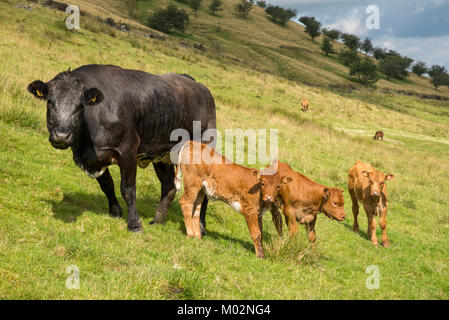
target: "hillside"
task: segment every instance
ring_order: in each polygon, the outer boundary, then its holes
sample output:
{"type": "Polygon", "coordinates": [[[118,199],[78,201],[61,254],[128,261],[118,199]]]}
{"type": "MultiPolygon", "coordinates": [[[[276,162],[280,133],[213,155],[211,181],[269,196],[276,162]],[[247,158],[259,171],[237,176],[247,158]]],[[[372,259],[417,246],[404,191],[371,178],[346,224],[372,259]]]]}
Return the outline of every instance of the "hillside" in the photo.
{"type": "MultiPolygon", "coordinates": [[[[0,138],[0,299],[95,299],[367,299],[449,299],[448,259],[449,245],[449,102],[384,92],[388,90],[412,91],[416,94],[433,95],[436,91],[424,80],[411,77],[403,82],[379,81],[377,90],[358,89],[347,92],[347,86],[358,86],[346,78],[347,70],[334,58],[325,58],[306,37],[301,26],[290,22],[285,30],[268,21],[259,7],[247,21],[234,16],[231,9],[235,1],[225,1],[225,9],[218,19],[200,11],[183,38],[170,36],[164,41],[142,37],[149,30],[137,22],[131,23],[133,33],[120,32],[103,24],[106,17],[127,21],[123,3],[110,0],[90,1],[72,0],[84,11],[79,32],[68,32],[64,27],[65,13],[37,6],[27,10],[16,7],[17,1],[0,1],[0,138]],[[74,165],[70,151],[55,150],[50,146],[45,121],[45,106],[26,91],[27,84],[36,79],[49,80],[61,71],[90,63],[113,64],[157,74],[169,72],[189,73],[212,90],[217,106],[218,128],[274,128],[279,130],[279,158],[317,182],[346,189],[348,169],[359,159],[371,163],[382,171],[395,173],[396,178],[388,184],[389,199],[388,230],[391,248],[374,248],[365,233],[367,224],[363,209],[359,215],[361,234],[352,233],[351,199],[345,191],[346,222],[338,223],[320,215],[317,222],[317,250],[310,250],[304,232],[290,242],[286,234],[279,241],[269,215],[264,216],[264,243],[267,253],[266,260],[256,259],[244,219],[222,202],[209,205],[208,233],[202,241],[186,239],[178,195],[168,214],[166,226],[149,226],[159,199],[159,183],[151,166],[138,172],[137,205],[144,227],[143,234],[131,234],[126,229],[126,211],[123,219],[109,218],[106,199],[97,184],[74,165]],[[379,266],[381,277],[379,290],[365,288],[366,266],[379,266]],[[66,268],[75,264],[80,270],[80,290],[66,290],[66,268]],[[302,113],[298,105],[301,97],[307,97],[311,103],[310,112],[302,113]],[[181,41],[204,44],[206,52],[179,45],[181,41]],[[384,142],[372,140],[375,130],[384,130],[386,138],[384,142]],[[222,31],[217,34],[214,29],[219,22],[222,31]]],[[[144,10],[164,5],[163,1],[139,2],[144,10]]],[[[114,165],[111,169],[119,196],[119,169],[114,165]]],[[[438,94],[449,97],[449,90],[442,87],[438,94]]],[[[143,10],[141,20],[149,13],[143,10]]]]}

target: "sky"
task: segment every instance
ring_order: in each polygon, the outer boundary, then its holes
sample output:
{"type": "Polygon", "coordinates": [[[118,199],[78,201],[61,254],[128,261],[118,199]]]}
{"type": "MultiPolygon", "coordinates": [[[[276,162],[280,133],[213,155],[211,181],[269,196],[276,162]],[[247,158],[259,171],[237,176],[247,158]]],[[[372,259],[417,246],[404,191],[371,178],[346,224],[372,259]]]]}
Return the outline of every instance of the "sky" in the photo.
{"type": "Polygon", "coordinates": [[[335,28],[341,31],[357,35],[363,39],[367,37],[371,39],[374,45],[397,51],[403,55],[426,62],[428,66],[436,64],[445,66],[449,70],[449,0],[315,0],[268,0],[267,3],[283,7],[297,9],[298,17],[305,16],[313,16],[327,28],[335,28]],[[367,29],[366,22],[370,15],[366,13],[366,8],[371,5],[379,7],[379,29],[367,29]]]}

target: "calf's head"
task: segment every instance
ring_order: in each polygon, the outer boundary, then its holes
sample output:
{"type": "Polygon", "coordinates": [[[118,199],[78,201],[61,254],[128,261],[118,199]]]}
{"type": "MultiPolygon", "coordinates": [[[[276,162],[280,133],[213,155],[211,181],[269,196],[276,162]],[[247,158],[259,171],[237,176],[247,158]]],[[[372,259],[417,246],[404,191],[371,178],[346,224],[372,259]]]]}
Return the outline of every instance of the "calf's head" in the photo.
{"type": "Polygon", "coordinates": [[[386,174],[386,175],[379,171],[364,171],[362,172],[363,176],[367,178],[369,182],[369,191],[371,196],[374,197],[380,197],[384,187],[387,180],[391,180],[395,177],[394,176],[393,174],[386,174]]]}
{"type": "Polygon", "coordinates": [[[47,101],[47,127],[50,134],[49,140],[54,148],[65,149],[76,144],[79,140],[83,125],[84,107],[90,107],[103,101],[103,94],[97,88],[85,88],[84,84],[69,71],[58,74],[54,79],[46,83],[39,80],[32,82],[28,87],[28,91],[37,98],[47,101]]]}
{"type": "Polygon", "coordinates": [[[345,220],[346,216],[344,209],[344,204],[343,189],[325,187],[323,190],[323,200],[322,211],[327,217],[341,221],[345,220]]]}
{"type": "Polygon", "coordinates": [[[280,176],[277,174],[264,174],[257,170],[253,170],[252,173],[255,177],[256,176],[260,186],[261,199],[266,202],[274,202],[279,192],[280,186],[280,176]]]}

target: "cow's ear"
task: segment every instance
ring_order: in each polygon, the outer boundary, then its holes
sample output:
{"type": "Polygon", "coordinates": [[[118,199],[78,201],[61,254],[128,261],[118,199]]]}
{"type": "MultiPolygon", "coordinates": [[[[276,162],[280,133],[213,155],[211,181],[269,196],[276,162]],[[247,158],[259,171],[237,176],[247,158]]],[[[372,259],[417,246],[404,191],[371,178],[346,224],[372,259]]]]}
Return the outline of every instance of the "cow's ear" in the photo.
{"type": "Polygon", "coordinates": [[[394,179],[395,175],[394,177],[394,174],[389,174],[391,173],[385,175],[385,180],[390,180],[394,179]]]}
{"type": "Polygon", "coordinates": [[[99,89],[95,88],[89,88],[91,89],[87,89],[84,93],[84,104],[87,105],[94,105],[98,104],[103,101],[104,97],[102,93],[99,89]]]}
{"type": "Polygon", "coordinates": [[[281,179],[281,184],[286,184],[294,180],[292,179],[294,178],[292,178],[288,176],[283,176],[281,179]]]}
{"type": "Polygon", "coordinates": [[[46,100],[48,95],[48,85],[40,80],[36,80],[28,85],[28,91],[35,96],[35,97],[39,99],[46,100]]]}
{"type": "Polygon", "coordinates": [[[325,203],[328,199],[329,199],[330,195],[331,192],[329,188],[328,189],[327,187],[323,189],[323,199],[325,203]]]}

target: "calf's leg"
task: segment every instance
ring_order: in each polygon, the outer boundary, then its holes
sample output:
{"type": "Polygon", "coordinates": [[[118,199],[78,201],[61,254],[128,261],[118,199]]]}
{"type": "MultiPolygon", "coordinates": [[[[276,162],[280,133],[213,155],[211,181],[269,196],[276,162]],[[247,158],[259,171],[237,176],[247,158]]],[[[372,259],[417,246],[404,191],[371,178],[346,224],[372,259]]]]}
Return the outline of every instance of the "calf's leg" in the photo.
{"type": "Polygon", "coordinates": [[[279,237],[282,237],[282,227],[283,229],[282,222],[282,217],[279,210],[278,209],[275,205],[272,205],[270,209],[271,214],[272,216],[272,220],[274,224],[279,237]]]}
{"type": "Polygon", "coordinates": [[[201,239],[202,237],[201,219],[200,214],[201,216],[202,204],[205,197],[206,197],[203,191],[200,191],[194,203],[192,208],[193,216],[193,222],[192,220],[194,236],[197,238],[201,239]]]}
{"type": "Polygon", "coordinates": [[[382,230],[382,244],[384,247],[388,247],[390,246],[386,230],[386,220],[387,208],[385,208],[382,212],[379,221],[379,223],[382,230]]]}
{"type": "Polygon", "coordinates": [[[262,236],[259,223],[259,216],[258,212],[252,212],[250,213],[244,214],[245,220],[246,220],[249,231],[254,244],[256,256],[259,258],[264,258],[264,252],[262,242],[262,236]]]}
{"type": "Polygon", "coordinates": [[[290,236],[297,234],[298,230],[298,224],[297,226],[296,216],[293,208],[289,207],[288,207],[284,209],[284,214],[288,225],[289,231],[290,236]]]}
{"type": "Polygon", "coordinates": [[[313,247],[315,246],[316,237],[315,230],[315,225],[317,217],[316,214],[314,218],[310,223],[307,223],[306,226],[306,230],[308,234],[309,241],[311,242],[313,247]]]}
{"type": "Polygon", "coordinates": [[[102,191],[104,192],[107,197],[109,206],[109,210],[110,216],[115,217],[121,217],[122,215],[122,210],[119,204],[115,193],[113,180],[108,169],[106,169],[102,176],[98,177],[97,180],[100,186],[102,191]]]}
{"type": "Polygon", "coordinates": [[[358,232],[359,230],[359,226],[357,218],[358,218],[359,211],[359,207],[358,202],[356,198],[353,190],[349,188],[349,192],[352,202],[352,210],[354,218],[353,229],[354,232],[358,232]]]}
{"type": "MultiPolygon", "coordinates": [[[[195,237],[195,229],[194,225],[193,216],[194,215],[196,210],[199,206],[195,203],[198,198],[201,191],[201,186],[194,186],[184,183],[184,192],[179,201],[181,208],[183,213],[187,236],[191,237],[195,237]],[[195,211],[194,210],[195,207],[195,211]]],[[[186,174],[183,178],[186,179],[186,174]]]]}
{"type": "Polygon", "coordinates": [[[378,245],[378,241],[376,235],[376,227],[377,223],[373,213],[372,213],[371,209],[365,206],[364,208],[368,219],[368,224],[367,233],[369,237],[370,237],[373,244],[374,245],[377,247],[378,245]]]}
{"type": "Polygon", "coordinates": [[[176,194],[176,188],[174,182],[175,174],[174,170],[174,166],[162,163],[153,163],[154,168],[157,176],[161,183],[161,196],[157,211],[153,219],[150,223],[152,224],[157,223],[165,223],[166,215],[169,208],[176,194]]]}

